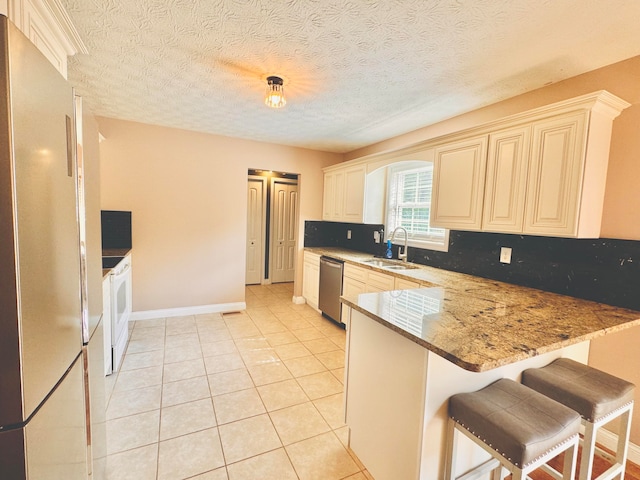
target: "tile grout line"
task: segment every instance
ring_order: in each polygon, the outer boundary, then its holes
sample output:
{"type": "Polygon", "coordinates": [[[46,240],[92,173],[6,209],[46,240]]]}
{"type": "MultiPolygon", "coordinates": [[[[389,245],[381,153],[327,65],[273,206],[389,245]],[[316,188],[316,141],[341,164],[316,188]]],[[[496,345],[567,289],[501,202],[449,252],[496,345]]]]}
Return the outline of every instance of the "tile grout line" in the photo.
{"type": "MultiPolygon", "coordinates": [[[[245,418],[267,414],[271,426],[281,444],[278,448],[248,457],[232,464],[247,460],[276,450],[283,449],[292,468],[297,478],[301,478],[283,441],[280,433],[276,427],[272,416],[274,412],[302,404],[311,403],[314,410],[330,430],[326,432],[319,433],[292,443],[292,445],[323,435],[331,433],[332,437],[336,439],[355,463],[359,472],[365,472],[361,468],[361,464],[350,449],[341,441],[338,432],[344,425],[334,428],[315,403],[323,399],[337,395],[337,393],[324,394],[316,398],[309,397],[298,379],[309,376],[329,373],[330,377],[339,382],[343,391],[344,383],[335,372],[345,367],[330,368],[331,362],[327,359],[327,364],[317,356],[333,352],[344,352],[343,342],[339,342],[338,337],[333,331],[321,328],[317,323],[310,320],[311,316],[304,316],[293,308],[290,310],[309,325],[308,330],[314,329],[318,330],[319,337],[304,339],[304,336],[298,336],[290,325],[296,318],[281,319],[282,315],[288,315],[287,309],[277,308],[280,302],[288,301],[288,295],[284,301],[284,295],[274,294],[278,298],[276,302],[265,303],[265,305],[248,307],[243,313],[249,321],[251,327],[257,329],[259,335],[249,335],[245,336],[240,332],[232,333],[233,329],[227,322],[224,316],[220,316],[226,327],[220,330],[227,332],[246,372],[251,380],[251,389],[257,393],[260,405],[265,412],[245,418]],[[295,384],[306,397],[307,401],[269,411],[264,398],[256,382],[257,378],[251,370],[247,353],[252,351],[242,344],[242,340],[257,338],[266,342],[279,365],[283,366],[290,378],[279,380],[270,380],[259,386],[267,386],[295,379],[295,384]],[[309,354],[289,358],[289,360],[308,357],[312,358],[322,366],[322,371],[304,375],[296,376],[276,350],[276,346],[298,344],[309,352],[309,354]],[[267,332],[269,322],[252,316],[250,310],[256,308],[263,308],[281,324],[285,331],[267,332]],[[305,343],[317,341],[326,340],[333,344],[331,350],[310,350],[305,343]],[[291,334],[291,341],[275,344],[270,343],[268,335],[291,334]],[[269,306],[277,306],[273,311],[269,306]]],[[[195,331],[198,341],[199,354],[198,359],[202,364],[208,388],[208,398],[211,404],[218,434],[218,440],[224,462],[225,472],[228,478],[229,473],[227,461],[219,429],[220,425],[217,411],[214,400],[215,396],[211,389],[211,376],[206,367],[206,358],[219,356],[223,354],[205,356],[203,348],[203,341],[202,330],[199,326],[197,316],[190,316],[195,326],[195,331]]],[[[167,322],[163,318],[165,327],[164,332],[164,342],[162,351],[160,397],[160,410],[159,415],[156,470],[156,478],[160,478],[160,454],[159,450],[163,420],[163,404],[165,391],[164,386],[174,382],[180,381],[180,379],[164,383],[167,379],[165,375],[167,340],[170,336],[180,335],[180,333],[169,334],[167,322]]],[[[111,396],[117,385],[119,377],[119,371],[110,392],[111,396]]],[[[194,399],[176,404],[177,405],[191,403],[194,399]]],[[[130,371],[141,370],[148,367],[132,368],[130,371]]],[[[227,423],[231,424],[245,419],[241,418],[227,423]]],[[[173,438],[188,435],[195,432],[188,432],[173,438]]],[[[181,363],[189,360],[179,360],[171,363],[181,363]]],[[[226,393],[232,393],[247,389],[241,389],[226,393]]],[[[347,478],[355,474],[351,474],[340,478],[347,478]]],[[[259,363],[255,365],[251,364],[251,367],[259,366],[259,363]]],[[[133,332],[137,326],[134,324],[133,332]]],[[[127,350],[130,345],[128,340],[127,350]]],[[[203,472],[195,476],[207,473],[203,472]]],[[[143,353],[154,350],[147,350],[143,353]]],[[[264,296],[268,298],[269,294],[264,296]]]]}

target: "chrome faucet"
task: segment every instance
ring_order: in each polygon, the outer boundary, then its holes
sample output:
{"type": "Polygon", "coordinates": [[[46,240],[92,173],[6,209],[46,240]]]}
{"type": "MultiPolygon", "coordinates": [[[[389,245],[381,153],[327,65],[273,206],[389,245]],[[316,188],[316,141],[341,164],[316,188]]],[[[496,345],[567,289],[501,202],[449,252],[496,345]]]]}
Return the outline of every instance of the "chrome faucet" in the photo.
{"type": "Polygon", "coordinates": [[[399,248],[398,259],[399,259],[404,262],[407,262],[407,250],[408,234],[405,228],[403,227],[399,227],[395,228],[391,235],[390,240],[393,241],[396,233],[398,230],[402,230],[404,233],[404,250],[400,249],[399,248]]]}

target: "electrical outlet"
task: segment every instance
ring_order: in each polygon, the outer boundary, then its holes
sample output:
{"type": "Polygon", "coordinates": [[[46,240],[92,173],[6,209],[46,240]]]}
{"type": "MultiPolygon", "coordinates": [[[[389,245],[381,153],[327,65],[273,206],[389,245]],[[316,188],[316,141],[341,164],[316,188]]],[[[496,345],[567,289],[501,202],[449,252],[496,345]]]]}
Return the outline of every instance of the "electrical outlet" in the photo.
{"type": "Polygon", "coordinates": [[[381,240],[380,232],[379,231],[375,231],[373,232],[374,242],[377,244],[379,244],[381,240]]]}
{"type": "Polygon", "coordinates": [[[347,230],[347,239],[350,240],[351,238],[352,231],[351,230],[347,230]]]}
{"type": "Polygon", "coordinates": [[[500,256],[500,262],[503,263],[510,264],[511,262],[512,248],[506,247],[501,247],[500,256]]]}

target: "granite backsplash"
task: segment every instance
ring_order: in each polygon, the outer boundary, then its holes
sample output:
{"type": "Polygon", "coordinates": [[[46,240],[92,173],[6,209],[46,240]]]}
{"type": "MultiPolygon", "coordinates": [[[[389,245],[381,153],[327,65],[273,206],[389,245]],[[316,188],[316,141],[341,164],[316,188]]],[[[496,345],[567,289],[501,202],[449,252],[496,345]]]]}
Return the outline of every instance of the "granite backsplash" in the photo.
{"type": "MultiPolygon", "coordinates": [[[[450,231],[449,252],[440,252],[408,247],[408,261],[416,263],[567,295],[632,309],[640,310],[640,241],[609,239],[574,239],[474,232],[450,231]],[[501,247],[512,247],[511,264],[504,264],[499,262],[501,247]]],[[[380,255],[384,253],[384,241],[377,245],[373,238],[373,231],[384,231],[384,225],[368,225],[331,222],[305,222],[305,246],[335,246],[380,255]],[[352,240],[346,240],[347,229],[352,231],[352,240]]],[[[398,247],[394,246],[394,258],[397,258],[398,247]]]]}
{"type": "Polygon", "coordinates": [[[305,247],[326,247],[330,246],[344,248],[377,255],[381,255],[383,251],[384,225],[378,224],[364,224],[335,222],[313,221],[305,221],[304,242],[305,247]],[[380,243],[375,243],[374,234],[376,231],[380,232],[380,243]],[[348,231],[351,231],[351,239],[347,239],[348,231]]]}

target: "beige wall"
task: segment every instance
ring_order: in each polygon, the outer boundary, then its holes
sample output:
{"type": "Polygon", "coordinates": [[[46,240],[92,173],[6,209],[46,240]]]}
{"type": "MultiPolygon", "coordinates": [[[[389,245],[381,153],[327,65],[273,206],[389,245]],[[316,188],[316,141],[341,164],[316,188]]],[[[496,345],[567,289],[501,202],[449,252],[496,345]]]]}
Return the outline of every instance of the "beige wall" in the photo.
{"type": "MultiPolygon", "coordinates": [[[[470,127],[508,115],[551,103],[599,90],[607,90],[632,104],[614,121],[602,223],[601,237],[623,239],[640,240],[640,56],[626,60],[472,112],[347,154],[344,160],[350,160],[374,153],[396,149],[441,135],[470,127]]],[[[596,339],[591,344],[589,364],[630,381],[640,386],[640,326],[626,331],[596,339]]],[[[631,441],[640,446],[640,408],[635,408],[631,441]]],[[[635,397],[640,403],[640,390],[635,397]]]]}
{"type": "Polygon", "coordinates": [[[100,117],[98,121],[100,130],[105,139],[100,145],[101,163],[101,209],[131,210],[133,229],[133,310],[140,311],[244,302],[247,169],[253,168],[295,173],[300,175],[299,257],[296,272],[297,296],[301,290],[303,228],[305,219],[321,219],[323,176],[321,168],[342,161],[342,155],[154,126],[100,117]]]}

